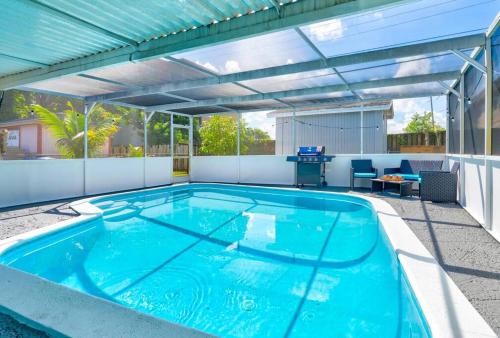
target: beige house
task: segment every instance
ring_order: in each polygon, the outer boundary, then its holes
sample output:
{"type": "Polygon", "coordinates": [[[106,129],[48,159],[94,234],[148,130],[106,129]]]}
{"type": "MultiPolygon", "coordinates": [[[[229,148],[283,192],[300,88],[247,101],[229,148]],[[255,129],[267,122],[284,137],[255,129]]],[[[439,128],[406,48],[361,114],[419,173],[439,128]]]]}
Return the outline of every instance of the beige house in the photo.
{"type": "Polygon", "coordinates": [[[7,141],[7,151],[3,159],[21,159],[47,157],[51,157],[58,158],[60,155],[55,145],[55,141],[46,127],[37,119],[23,119],[21,120],[16,120],[0,123],[0,129],[4,129],[8,130],[7,141]]]}

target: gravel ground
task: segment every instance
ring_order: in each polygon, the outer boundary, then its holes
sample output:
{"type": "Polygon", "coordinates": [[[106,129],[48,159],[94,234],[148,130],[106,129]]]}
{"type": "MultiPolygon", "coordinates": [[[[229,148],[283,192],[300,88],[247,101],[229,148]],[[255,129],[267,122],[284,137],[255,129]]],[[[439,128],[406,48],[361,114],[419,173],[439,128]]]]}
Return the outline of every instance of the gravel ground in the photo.
{"type": "MultiPolygon", "coordinates": [[[[374,195],[388,201],[402,217],[424,245],[434,256],[474,306],[496,332],[500,336],[500,244],[490,235],[460,206],[452,204],[435,204],[428,202],[421,202],[416,198],[401,198],[389,193],[374,195]]],[[[27,206],[18,208],[0,209],[0,239],[6,238],[76,216],[75,212],[67,206],[72,201],[60,201],[27,206]]],[[[0,314],[0,337],[46,337],[44,333],[32,329],[19,323],[7,316],[0,314]]],[[[345,189],[332,189],[336,191],[345,191],[345,189]]],[[[367,193],[362,191],[357,193],[367,193]]]]}

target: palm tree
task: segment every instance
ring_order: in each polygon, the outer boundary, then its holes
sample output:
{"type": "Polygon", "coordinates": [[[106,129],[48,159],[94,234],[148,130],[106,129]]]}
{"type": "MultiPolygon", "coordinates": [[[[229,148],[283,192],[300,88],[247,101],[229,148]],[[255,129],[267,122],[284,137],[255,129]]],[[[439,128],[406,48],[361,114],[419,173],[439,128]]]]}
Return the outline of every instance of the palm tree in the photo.
{"type": "MultiPolygon", "coordinates": [[[[67,102],[68,109],[63,112],[62,118],[45,108],[39,105],[33,105],[32,109],[41,122],[46,126],[56,140],[56,145],[63,158],[82,158],[84,155],[84,115],[75,110],[71,102],[67,102]]],[[[88,128],[88,153],[89,157],[95,156],[96,152],[103,146],[108,138],[118,131],[118,127],[120,118],[105,110],[100,106],[96,106],[89,115],[88,128]]]]}

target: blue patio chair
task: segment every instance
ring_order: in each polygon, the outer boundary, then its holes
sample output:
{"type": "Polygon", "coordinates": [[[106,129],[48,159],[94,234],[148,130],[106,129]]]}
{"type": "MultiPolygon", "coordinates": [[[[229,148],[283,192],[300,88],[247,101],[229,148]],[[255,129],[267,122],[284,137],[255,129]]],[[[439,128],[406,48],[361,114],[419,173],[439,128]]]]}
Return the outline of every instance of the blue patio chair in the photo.
{"type": "Polygon", "coordinates": [[[351,160],[351,176],[350,185],[351,191],[354,187],[354,178],[363,179],[368,179],[377,178],[378,174],[378,170],[372,166],[372,160],[366,159],[362,159],[358,160],[351,160]]]}

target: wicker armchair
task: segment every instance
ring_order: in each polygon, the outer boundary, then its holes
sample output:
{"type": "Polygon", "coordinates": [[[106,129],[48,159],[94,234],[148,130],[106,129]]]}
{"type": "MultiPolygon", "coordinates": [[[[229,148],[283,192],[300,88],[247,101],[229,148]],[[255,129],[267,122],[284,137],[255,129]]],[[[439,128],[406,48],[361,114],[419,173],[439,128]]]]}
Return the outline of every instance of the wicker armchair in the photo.
{"type": "Polygon", "coordinates": [[[455,162],[450,171],[421,171],[420,174],[421,179],[420,186],[420,198],[422,201],[443,202],[457,202],[457,186],[459,163],[455,162]]]}

